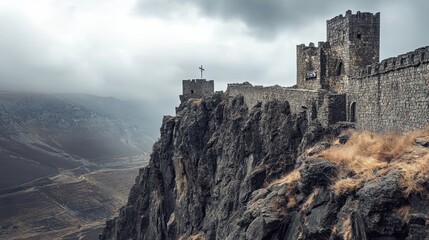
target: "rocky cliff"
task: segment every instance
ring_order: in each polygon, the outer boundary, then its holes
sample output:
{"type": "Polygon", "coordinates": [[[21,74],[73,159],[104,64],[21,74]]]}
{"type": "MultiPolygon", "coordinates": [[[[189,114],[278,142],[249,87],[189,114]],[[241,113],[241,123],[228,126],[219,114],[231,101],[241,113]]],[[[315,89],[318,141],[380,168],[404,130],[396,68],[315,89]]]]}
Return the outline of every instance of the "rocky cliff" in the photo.
{"type": "Polygon", "coordinates": [[[343,132],[349,125],[340,124],[326,128],[305,118],[305,114],[292,115],[288,102],[274,101],[248,109],[241,96],[229,98],[220,92],[203,99],[191,99],[180,106],[175,117],[165,116],[161,129],[161,138],[154,146],[149,166],[141,170],[130,193],[127,205],[122,208],[118,217],[108,222],[100,239],[428,239],[429,234],[428,179],[429,159],[428,148],[415,143],[414,138],[419,134],[423,143],[429,132],[420,132],[407,136],[380,136],[370,133],[343,132]]]}

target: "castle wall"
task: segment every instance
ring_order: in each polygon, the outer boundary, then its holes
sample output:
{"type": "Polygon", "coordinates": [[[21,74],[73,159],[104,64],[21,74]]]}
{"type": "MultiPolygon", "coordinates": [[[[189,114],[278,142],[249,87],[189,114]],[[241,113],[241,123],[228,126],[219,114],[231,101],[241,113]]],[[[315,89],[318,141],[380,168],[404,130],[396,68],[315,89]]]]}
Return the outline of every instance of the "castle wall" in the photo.
{"type": "Polygon", "coordinates": [[[326,116],[323,118],[326,118],[328,123],[331,124],[341,121],[346,121],[346,111],[347,107],[346,106],[347,102],[346,98],[346,94],[326,94],[324,98],[324,103],[322,106],[323,111],[324,111],[326,116]]]}
{"type": "MultiPolygon", "coordinates": [[[[275,100],[288,101],[293,114],[305,113],[310,121],[316,119],[325,126],[340,121],[349,121],[356,122],[356,127],[361,130],[370,130],[378,132],[400,132],[429,126],[429,46],[379,62],[380,14],[364,13],[358,12],[354,15],[349,9],[345,16],[340,15],[327,21],[327,42],[319,42],[317,47],[311,42],[308,47],[303,44],[297,46],[297,88],[291,88],[276,86],[269,87],[253,86],[249,83],[237,84],[229,84],[226,94],[232,96],[243,95],[245,101],[250,109],[260,102],[264,104],[268,101],[275,100]]],[[[199,98],[214,92],[214,82],[202,79],[183,81],[183,93],[180,97],[182,102],[190,98],[199,98]]]]}
{"type": "Polygon", "coordinates": [[[356,127],[359,129],[370,130],[380,132],[401,132],[413,129],[421,128],[429,125],[429,47],[425,47],[396,57],[384,60],[380,63],[374,64],[355,72],[348,84],[347,89],[347,93],[348,119],[351,120],[352,116],[351,107],[352,103],[356,102],[356,127]]]}
{"type": "Polygon", "coordinates": [[[305,111],[307,114],[307,118],[311,120],[317,118],[324,126],[339,121],[344,121],[346,117],[344,110],[336,110],[333,114],[330,110],[338,108],[343,98],[343,105],[345,105],[345,95],[337,94],[332,94],[328,91],[322,89],[318,90],[296,89],[277,86],[266,87],[260,86],[253,86],[247,82],[243,84],[229,84],[226,93],[230,96],[236,96],[240,94],[243,95],[245,101],[249,108],[251,108],[259,102],[263,104],[267,102],[275,99],[289,102],[292,113],[297,114],[305,111]],[[342,111],[344,114],[339,113],[342,111]]]}

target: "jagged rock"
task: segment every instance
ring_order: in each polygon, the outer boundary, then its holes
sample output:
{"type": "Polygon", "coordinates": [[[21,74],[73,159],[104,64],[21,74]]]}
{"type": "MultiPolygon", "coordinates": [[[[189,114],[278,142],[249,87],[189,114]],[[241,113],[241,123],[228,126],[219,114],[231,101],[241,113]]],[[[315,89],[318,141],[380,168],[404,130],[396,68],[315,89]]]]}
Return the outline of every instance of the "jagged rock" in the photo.
{"type": "Polygon", "coordinates": [[[429,139],[427,138],[416,138],[415,141],[416,143],[424,147],[429,147],[429,139]]]}
{"type": "Polygon", "coordinates": [[[332,182],[336,176],[338,172],[337,166],[325,159],[321,158],[317,158],[306,163],[299,169],[301,175],[301,179],[298,186],[300,191],[308,195],[314,188],[319,187],[326,186],[332,182]]]}
{"type": "Polygon", "coordinates": [[[361,209],[367,214],[371,212],[379,212],[388,210],[392,209],[401,204],[404,200],[401,190],[398,183],[400,176],[400,172],[397,170],[388,173],[387,175],[383,176],[365,184],[363,188],[358,191],[357,194],[361,204],[361,209]]]}
{"type": "Polygon", "coordinates": [[[308,155],[311,156],[315,155],[330,147],[331,145],[330,143],[326,142],[322,142],[318,143],[312,148],[310,152],[308,152],[308,155]]]}
{"type": "Polygon", "coordinates": [[[258,217],[254,220],[252,222],[248,227],[246,231],[246,239],[263,239],[273,232],[273,231],[278,229],[278,225],[279,225],[281,221],[279,218],[272,214],[268,215],[258,217]]]}
{"type": "Polygon", "coordinates": [[[413,214],[410,216],[409,225],[410,223],[409,229],[409,233],[407,239],[408,240],[417,239],[428,240],[429,238],[429,222],[428,217],[427,215],[419,214],[413,214]]]}
{"type": "Polygon", "coordinates": [[[314,197],[314,199],[306,211],[305,221],[303,225],[303,230],[305,235],[313,239],[321,239],[325,236],[331,235],[332,227],[335,222],[336,218],[337,207],[335,201],[331,201],[330,192],[326,188],[322,188],[314,197]]]}
{"type": "Polygon", "coordinates": [[[340,145],[341,144],[345,144],[348,140],[350,136],[346,135],[342,135],[338,137],[340,145]]]}
{"type": "Polygon", "coordinates": [[[369,238],[373,237],[384,236],[392,236],[404,238],[406,237],[408,230],[405,224],[400,217],[395,214],[391,212],[383,212],[381,213],[371,213],[370,215],[366,216],[364,220],[366,224],[365,225],[366,234],[369,238]]]}
{"type": "Polygon", "coordinates": [[[317,122],[314,123],[314,124],[310,126],[305,130],[308,130],[304,133],[303,138],[299,147],[299,151],[302,152],[304,152],[304,150],[312,146],[324,136],[324,130],[321,124],[317,122]]]}

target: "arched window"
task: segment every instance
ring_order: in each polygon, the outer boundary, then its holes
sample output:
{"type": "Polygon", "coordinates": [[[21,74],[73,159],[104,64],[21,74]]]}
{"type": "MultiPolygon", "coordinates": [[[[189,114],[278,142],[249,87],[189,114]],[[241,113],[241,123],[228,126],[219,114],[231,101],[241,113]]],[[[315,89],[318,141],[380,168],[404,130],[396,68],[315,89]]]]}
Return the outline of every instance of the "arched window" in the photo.
{"type": "Polygon", "coordinates": [[[350,106],[350,122],[356,122],[356,102],[352,102],[350,106]]]}
{"type": "Polygon", "coordinates": [[[194,90],[191,90],[191,94],[194,94],[194,90]]]}

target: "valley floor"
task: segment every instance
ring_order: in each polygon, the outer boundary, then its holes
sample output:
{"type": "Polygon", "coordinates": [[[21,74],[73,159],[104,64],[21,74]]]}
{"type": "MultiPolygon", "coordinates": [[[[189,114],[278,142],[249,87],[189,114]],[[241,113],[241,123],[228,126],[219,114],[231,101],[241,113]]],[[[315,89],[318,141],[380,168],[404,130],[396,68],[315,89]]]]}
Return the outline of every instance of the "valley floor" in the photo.
{"type": "Polygon", "coordinates": [[[89,173],[79,174],[74,171],[65,171],[53,177],[40,179],[13,189],[0,190],[0,239],[97,239],[102,230],[106,220],[110,218],[117,213],[118,209],[126,203],[129,191],[138,173],[140,167],[147,165],[148,159],[144,156],[134,157],[125,165],[90,171],[89,173]]]}

